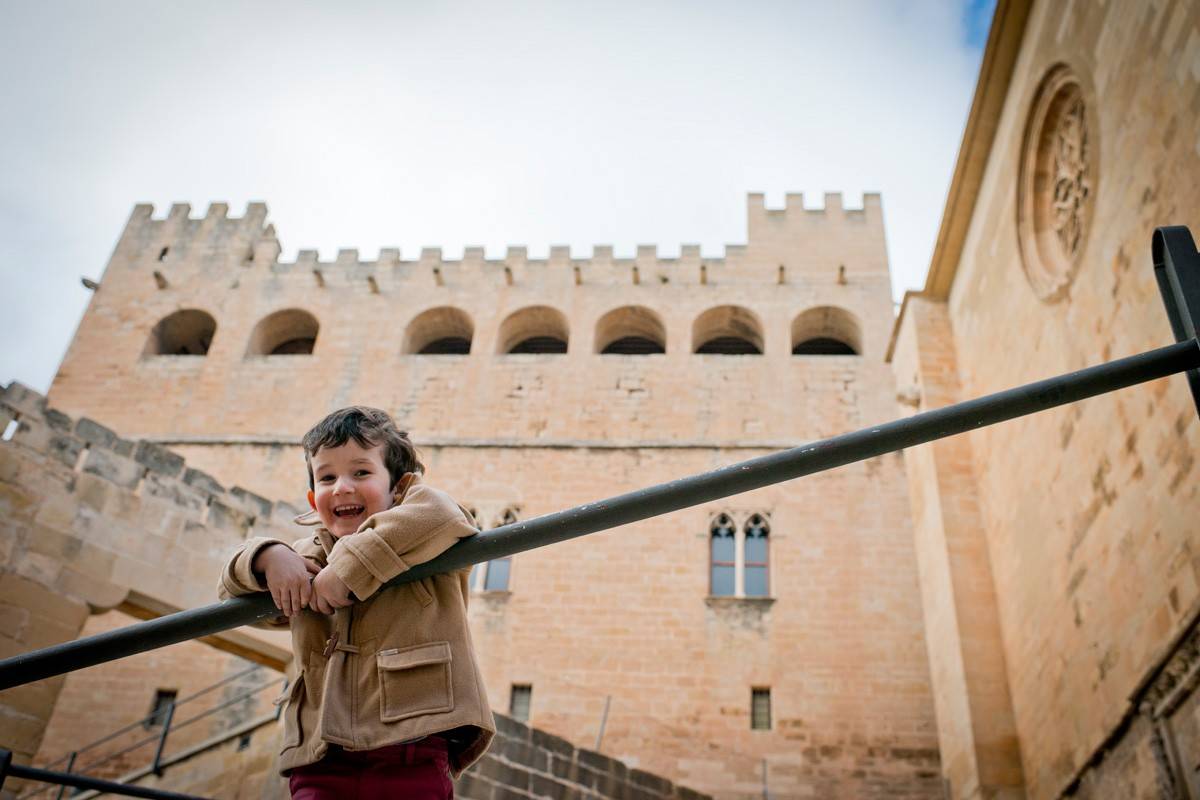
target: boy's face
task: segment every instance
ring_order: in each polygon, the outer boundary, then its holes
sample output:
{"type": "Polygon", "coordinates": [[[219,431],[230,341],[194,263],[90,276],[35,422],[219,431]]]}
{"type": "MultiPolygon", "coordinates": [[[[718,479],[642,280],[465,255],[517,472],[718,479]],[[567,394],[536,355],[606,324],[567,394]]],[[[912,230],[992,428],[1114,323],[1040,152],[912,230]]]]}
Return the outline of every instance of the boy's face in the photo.
{"type": "Polygon", "coordinates": [[[310,458],[315,488],[309,492],[309,500],[324,525],[335,538],[354,533],[369,516],[393,506],[390,476],[383,461],[383,445],[364,448],[351,438],[341,447],[322,447],[310,458]]]}

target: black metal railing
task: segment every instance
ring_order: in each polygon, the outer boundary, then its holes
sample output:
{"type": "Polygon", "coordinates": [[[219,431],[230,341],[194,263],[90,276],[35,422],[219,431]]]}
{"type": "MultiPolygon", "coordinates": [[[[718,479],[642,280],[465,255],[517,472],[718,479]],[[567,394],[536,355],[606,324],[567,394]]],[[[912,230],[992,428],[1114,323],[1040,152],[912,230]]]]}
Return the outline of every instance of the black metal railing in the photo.
{"type": "Polygon", "coordinates": [[[73,787],[79,789],[134,797],[151,798],[155,800],[205,800],[202,798],[153,788],[115,782],[74,774],[70,774],[26,766],[13,764],[11,751],[0,749],[0,788],[9,776],[16,778],[73,787]]]}
{"type": "MultiPolygon", "coordinates": [[[[260,682],[186,718],[181,722],[176,722],[178,712],[219,689],[263,670],[261,666],[255,665],[224,678],[182,698],[169,701],[163,708],[157,708],[148,715],[119,728],[42,766],[43,772],[53,772],[59,775],[89,778],[87,774],[149,745],[154,745],[154,751],[138,774],[161,774],[164,767],[171,759],[166,757],[166,748],[170,735],[234,706],[251,700],[270,688],[282,685],[282,691],[287,685],[287,680],[282,674],[260,682]],[[101,755],[85,763],[84,755],[131,733],[150,728],[159,728],[156,732],[139,737],[130,743],[101,755]]],[[[55,790],[48,788],[40,788],[20,794],[20,800],[31,800],[55,790]]],[[[59,787],[54,800],[62,800],[65,789],[59,787]]],[[[277,718],[281,709],[277,706],[268,716],[272,719],[277,718]]]]}
{"type": "MultiPolygon", "coordinates": [[[[1185,371],[1198,411],[1200,406],[1200,257],[1189,231],[1182,226],[1156,229],[1151,246],[1157,280],[1176,344],[872,427],[532,519],[502,526],[460,543],[432,561],[416,566],[386,584],[391,586],[551,544],[896,451],[1185,371]]],[[[0,690],[10,687],[278,616],[270,595],[262,593],[171,615],[0,661],[0,690]]]]}

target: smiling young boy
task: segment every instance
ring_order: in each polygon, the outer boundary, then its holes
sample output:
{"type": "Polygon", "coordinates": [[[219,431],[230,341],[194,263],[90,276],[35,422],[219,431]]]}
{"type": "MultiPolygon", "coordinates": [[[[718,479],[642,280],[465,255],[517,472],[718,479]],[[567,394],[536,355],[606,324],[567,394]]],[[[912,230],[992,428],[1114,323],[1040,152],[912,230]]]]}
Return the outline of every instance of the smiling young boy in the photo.
{"type": "Polygon", "coordinates": [[[317,526],[313,535],[290,544],[264,537],[248,539],[226,564],[218,591],[222,598],[269,590],[282,615],[270,624],[290,625],[298,674],[286,695],[280,768],[288,777],[292,797],[307,800],[353,797],[451,798],[454,790],[450,781],[484,753],[495,731],[466,620],[469,568],[381,590],[383,584],[415,565],[432,559],[460,540],[477,533],[469,514],[445,494],[420,482],[422,467],[409,440],[384,411],[355,405],[332,413],[306,434],[302,442],[308,466],[310,512],[296,519],[301,524],[317,526]]]}

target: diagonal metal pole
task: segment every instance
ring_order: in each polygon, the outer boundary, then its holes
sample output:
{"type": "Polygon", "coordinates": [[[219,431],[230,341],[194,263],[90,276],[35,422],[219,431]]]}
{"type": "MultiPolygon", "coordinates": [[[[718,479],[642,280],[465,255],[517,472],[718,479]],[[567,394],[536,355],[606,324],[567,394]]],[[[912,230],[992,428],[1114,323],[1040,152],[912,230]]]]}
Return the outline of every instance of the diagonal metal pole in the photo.
{"type": "MultiPolygon", "coordinates": [[[[389,587],[596,532],[859,461],[1181,372],[1200,369],[1200,344],[1194,338],[1152,351],[779,452],[573,508],[496,528],[464,541],[429,562],[419,564],[388,583],[389,587]]],[[[0,661],[0,690],[6,688],[278,616],[269,593],[261,593],[174,614],[0,661]]]]}

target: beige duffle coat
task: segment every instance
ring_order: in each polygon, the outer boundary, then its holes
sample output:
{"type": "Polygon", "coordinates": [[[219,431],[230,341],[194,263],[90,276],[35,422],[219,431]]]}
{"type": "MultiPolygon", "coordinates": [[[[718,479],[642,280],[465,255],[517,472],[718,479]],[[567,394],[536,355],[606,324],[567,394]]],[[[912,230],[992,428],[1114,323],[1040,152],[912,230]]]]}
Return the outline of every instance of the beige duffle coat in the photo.
{"type": "MultiPolygon", "coordinates": [[[[444,493],[424,484],[410,472],[397,486],[395,506],[371,516],[356,533],[335,540],[324,527],[291,545],[265,536],[248,539],[226,564],[218,591],[222,599],[267,590],[264,576],[251,570],[254,559],[267,545],[283,544],[321,567],[330,566],[359,600],[330,617],[306,608],[290,620],[297,674],[283,698],[284,739],[279,761],[282,772],[319,761],[332,743],[350,750],[368,750],[439,734],[449,740],[451,773],[455,778],[484,753],[496,728],[473,649],[467,618],[469,567],[380,591],[383,584],[412,566],[430,560],[464,538],[477,533],[469,514],[444,493]]],[[[288,627],[289,620],[282,616],[267,624],[288,627]]],[[[316,515],[308,514],[296,521],[312,525],[316,515]]]]}

